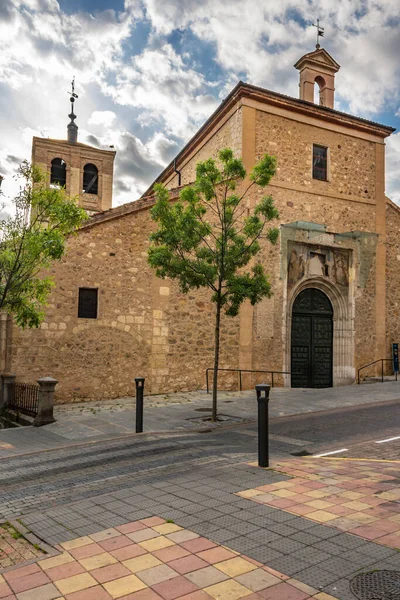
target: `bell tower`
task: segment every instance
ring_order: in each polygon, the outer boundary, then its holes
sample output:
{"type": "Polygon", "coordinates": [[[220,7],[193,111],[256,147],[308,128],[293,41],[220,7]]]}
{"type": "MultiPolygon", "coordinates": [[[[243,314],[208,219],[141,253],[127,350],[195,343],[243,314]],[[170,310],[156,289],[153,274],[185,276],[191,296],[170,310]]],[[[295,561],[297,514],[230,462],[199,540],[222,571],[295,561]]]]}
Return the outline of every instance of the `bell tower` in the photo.
{"type": "Polygon", "coordinates": [[[317,44],[316,50],[303,56],[295,63],[294,67],[300,71],[300,81],[299,85],[300,95],[300,99],[310,102],[314,102],[314,87],[316,83],[319,88],[319,105],[334,109],[335,74],[340,69],[340,65],[332,58],[328,52],[317,44]]]}
{"type": "Polygon", "coordinates": [[[78,96],[75,92],[75,83],[73,79],[70,95],[71,111],[68,116],[70,120],[67,127],[67,140],[61,140],[46,138],[33,137],[32,152],[32,163],[39,166],[48,173],[50,186],[56,186],[65,187],[66,193],[70,196],[77,196],[79,205],[86,209],[90,215],[110,209],[112,204],[113,169],[116,152],[112,150],[104,150],[78,142],[78,127],[75,121],[74,104],[78,96]]]}

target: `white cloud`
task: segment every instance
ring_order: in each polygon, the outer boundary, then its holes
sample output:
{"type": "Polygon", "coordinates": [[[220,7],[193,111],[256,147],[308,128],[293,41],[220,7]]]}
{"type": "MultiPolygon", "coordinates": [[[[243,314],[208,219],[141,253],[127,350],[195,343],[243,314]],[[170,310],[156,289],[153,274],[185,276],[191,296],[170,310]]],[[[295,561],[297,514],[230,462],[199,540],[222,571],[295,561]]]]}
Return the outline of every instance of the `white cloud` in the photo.
{"type": "Polygon", "coordinates": [[[93,124],[94,125],[103,125],[106,127],[110,127],[113,123],[117,116],[115,112],[107,110],[108,111],[94,111],[91,116],[88,122],[89,125],[93,124]]]}

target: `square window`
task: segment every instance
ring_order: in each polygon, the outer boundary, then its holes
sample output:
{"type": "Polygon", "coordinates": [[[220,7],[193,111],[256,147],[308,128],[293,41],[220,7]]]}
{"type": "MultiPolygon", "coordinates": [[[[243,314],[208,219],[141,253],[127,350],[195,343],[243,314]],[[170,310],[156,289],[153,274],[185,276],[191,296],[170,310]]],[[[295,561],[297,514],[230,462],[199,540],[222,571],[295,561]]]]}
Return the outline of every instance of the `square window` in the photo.
{"type": "Polygon", "coordinates": [[[78,314],[78,318],[87,318],[96,319],[98,310],[98,290],[95,288],[79,288],[78,314]]]}
{"type": "Polygon", "coordinates": [[[313,145],[313,178],[320,180],[327,181],[327,157],[328,149],[325,147],[317,145],[313,145]]]}

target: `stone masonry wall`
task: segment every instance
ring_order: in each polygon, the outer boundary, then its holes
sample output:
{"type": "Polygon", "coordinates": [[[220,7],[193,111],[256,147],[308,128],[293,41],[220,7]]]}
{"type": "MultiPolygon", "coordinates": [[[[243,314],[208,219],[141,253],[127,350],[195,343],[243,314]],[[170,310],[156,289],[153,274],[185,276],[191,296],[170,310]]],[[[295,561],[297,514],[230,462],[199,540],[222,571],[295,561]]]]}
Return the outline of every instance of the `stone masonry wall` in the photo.
{"type": "MultiPolygon", "coordinates": [[[[241,156],[242,148],[242,110],[240,106],[233,115],[221,126],[217,129],[212,137],[202,145],[196,153],[183,165],[178,163],[177,167],[181,172],[181,184],[183,185],[194,182],[197,163],[205,160],[209,158],[217,159],[219,150],[228,147],[234,151],[235,156],[241,156]]],[[[178,186],[178,175],[176,174],[165,183],[170,190],[178,186]]]]}
{"type": "Polygon", "coordinates": [[[387,227],[386,246],[386,256],[388,275],[386,282],[387,340],[387,358],[391,357],[391,344],[395,342],[400,343],[400,299],[399,295],[400,285],[400,208],[387,200],[386,209],[386,213],[387,217],[386,222],[387,227]]]}
{"type": "MultiPolygon", "coordinates": [[[[180,294],[174,283],[158,279],[147,263],[148,236],[153,226],[148,210],[142,210],[82,230],[70,239],[67,255],[52,270],[56,283],[46,313],[46,318],[39,330],[21,330],[14,327],[12,369],[23,381],[36,381],[40,376],[49,375],[59,380],[57,394],[59,402],[91,398],[111,398],[135,394],[134,377],[141,376],[146,377],[146,393],[158,393],[179,390],[193,390],[205,386],[205,369],[213,365],[213,325],[214,307],[209,304],[207,291],[187,295],[180,294]],[[77,317],[79,287],[91,287],[99,289],[98,319],[83,319],[77,317]]],[[[237,362],[238,319],[226,319],[222,340],[221,364],[228,366],[237,362]]],[[[231,381],[227,378],[220,383],[230,385],[231,381]]]]}

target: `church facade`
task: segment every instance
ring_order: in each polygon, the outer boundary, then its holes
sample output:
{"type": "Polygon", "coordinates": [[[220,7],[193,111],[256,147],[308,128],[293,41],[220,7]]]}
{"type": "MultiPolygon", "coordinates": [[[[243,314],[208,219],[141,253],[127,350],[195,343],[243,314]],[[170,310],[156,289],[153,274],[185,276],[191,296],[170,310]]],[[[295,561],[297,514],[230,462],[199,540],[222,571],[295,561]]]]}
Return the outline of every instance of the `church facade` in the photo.
{"type": "MultiPolygon", "coordinates": [[[[302,57],[295,66],[300,72],[300,99],[296,99],[240,82],[157,180],[169,187],[173,199],[182,187],[194,181],[197,161],[217,156],[219,150],[230,146],[249,171],[265,153],[277,156],[278,169],[268,188],[280,213],[280,234],[277,246],[264,246],[257,258],[264,266],[272,282],[273,296],[253,307],[246,303],[236,318],[223,317],[221,368],[280,371],[275,384],[300,387],[325,387],[355,383],[358,367],[381,358],[390,358],[391,343],[400,341],[398,289],[400,282],[400,209],[385,196],[385,140],[394,129],[334,110],[334,79],[339,66],[325,50],[319,49],[302,57]],[[319,104],[314,103],[314,86],[319,87],[319,104]]],[[[154,202],[150,188],[140,200],[111,209],[111,194],[113,153],[70,141],[34,139],[33,160],[50,170],[64,160],[66,192],[82,188],[80,200],[93,216],[69,242],[67,255],[51,269],[56,284],[40,330],[20,330],[4,320],[0,322],[1,368],[28,382],[47,374],[59,380],[58,401],[119,397],[134,394],[134,377],[145,376],[147,394],[204,388],[205,370],[213,365],[213,328],[215,307],[209,302],[208,291],[201,290],[182,295],[174,282],[158,279],[147,263],[148,237],[154,226],[148,210],[154,202]],[[85,165],[96,166],[98,185],[92,188],[96,172],[91,166],[85,180],[85,165]]],[[[229,373],[221,377],[221,386],[236,386],[237,374],[229,373]]],[[[256,379],[243,375],[243,386],[252,386],[256,379]]],[[[249,197],[249,207],[257,205],[257,191],[249,197]]]]}

